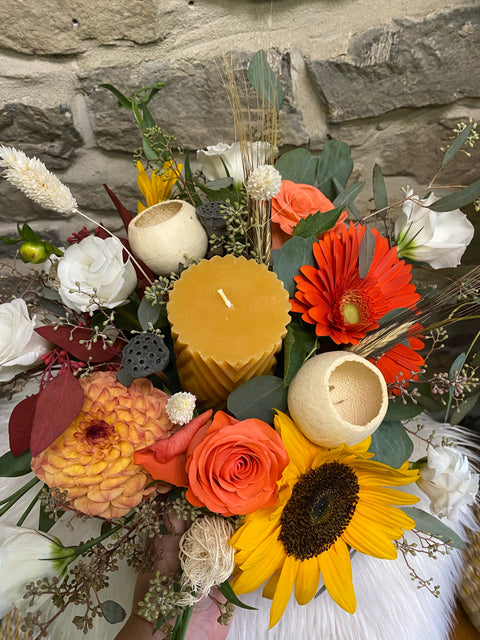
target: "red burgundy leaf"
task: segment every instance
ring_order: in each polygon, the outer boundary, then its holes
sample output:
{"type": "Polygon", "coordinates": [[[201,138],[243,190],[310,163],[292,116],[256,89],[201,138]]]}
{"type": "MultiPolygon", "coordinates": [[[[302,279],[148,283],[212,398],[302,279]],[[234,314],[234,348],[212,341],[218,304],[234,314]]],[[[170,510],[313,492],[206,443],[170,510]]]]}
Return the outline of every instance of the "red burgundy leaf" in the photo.
{"type": "Polygon", "coordinates": [[[107,362],[120,354],[119,349],[107,345],[100,337],[96,342],[92,342],[88,344],[81,343],[81,341],[89,341],[93,333],[91,329],[86,327],[73,327],[69,325],[48,325],[36,327],[35,331],[44,338],[66,351],[78,359],[84,362],[107,362]],[[91,346],[90,350],[86,346],[91,346]]]}
{"type": "Polygon", "coordinates": [[[81,384],[69,370],[65,371],[49,381],[39,393],[34,414],[30,444],[30,450],[33,456],[38,455],[53,442],[58,436],[62,434],[69,425],[78,415],[83,407],[84,395],[81,384]]]}
{"type": "Polygon", "coordinates": [[[126,230],[128,230],[128,226],[130,222],[134,217],[132,213],[121,203],[119,199],[111,189],[105,184],[103,185],[119,214],[126,230]]]}
{"type": "Polygon", "coordinates": [[[11,414],[9,421],[9,435],[10,449],[13,456],[18,456],[25,452],[29,447],[32,428],[34,415],[38,397],[38,393],[24,399],[15,406],[11,414]]]}

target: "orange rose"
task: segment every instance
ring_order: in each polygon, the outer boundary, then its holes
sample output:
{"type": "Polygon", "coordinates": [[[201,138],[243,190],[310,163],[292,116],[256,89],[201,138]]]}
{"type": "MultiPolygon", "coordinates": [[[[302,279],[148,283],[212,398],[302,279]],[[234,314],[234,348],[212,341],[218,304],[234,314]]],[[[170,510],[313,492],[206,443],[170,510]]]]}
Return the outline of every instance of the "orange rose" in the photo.
{"type": "MultiPolygon", "coordinates": [[[[312,185],[295,183],[289,180],[283,180],[279,192],[272,200],[272,231],[273,241],[271,246],[275,249],[280,248],[285,241],[292,235],[293,228],[300,220],[318,212],[326,212],[335,208],[332,202],[318,189],[312,185]]],[[[347,211],[343,211],[337,223],[338,224],[344,221],[347,216],[347,211]]]]}
{"type": "Polygon", "coordinates": [[[277,483],[289,459],[281,438],[271,426],[258,419],[237,420],[222,411],[218,411],[215,415],[212,424],[205,429],[200,429],[193,438],[187,453],[187,470],[189,485],[186,496],[190,503],[200,507],[205,506],[211,511],[226,516],[248,514],[258,509],[271,506],[275,503],[277,492],[277,483]]]}

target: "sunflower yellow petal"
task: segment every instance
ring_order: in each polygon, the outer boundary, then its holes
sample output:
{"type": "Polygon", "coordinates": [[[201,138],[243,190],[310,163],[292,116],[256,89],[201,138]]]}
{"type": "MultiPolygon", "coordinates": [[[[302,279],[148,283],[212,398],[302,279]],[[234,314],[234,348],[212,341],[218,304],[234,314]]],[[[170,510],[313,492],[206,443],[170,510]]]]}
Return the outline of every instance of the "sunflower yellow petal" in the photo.
{"type": "Polygon", "coordinates": [[[317,556],[309,559],[302,561],[298,570],[295,586],[295,597],[299,605],[307,604],[315,595],[318,589],[319,581],[319,566],[317,556]]]}
{"type": "Polygon", "coordinates": [[[278,583],[281,572],[278,568],[273,574],[269,580],[265,585],[262,592],[262,596],[269,599],[273,599],[278,583]]]}
{"type": "Polygon", "coordinates": [[[245,571],[241,570],[239,574],[235,576],[231,583],[232,588],[237,595],[251,592],[258,588],[267,581],[276,570],[281,568],[285,557],[285,551],[280,543],[277,545],[273,545],[270,554],[266,556],[253,567],[245,571]]]}
{"type": "Polygon", "coordinates": [[[346,531],[343,533],[342,538],[346,543],[358,551],[367,555],[383,559],[395,559],[397,555],[397,551],[395,546],[392,541],[393,536],[387,535],[385,530],[360,514],[355,514],[346,531]]]}
{"type": "Polygon", "coordinates": [[[270,612],[270,617],[269,628],[272,628],[280,619],[284,612],[287,605],[296,579],[299,566],[302,562],[296,559],[291,556],[287,556],[283,565],[273,600],[270,612]]]}
{"type": "Polygon", "coordinates": [[[318,556],[318,561],[323,581],[328,592],[334,601],[347,612],[353,614],[356,609],[356,600],[352,580],[352,573],[350,557],[348,549],[344,541],[340,539],[326,551],[318,556]]]}
{"type": "Polygon", "coordinates": [[[305,438],[293,421],[285,414],[281,412],[277,412],[274,421],[276,429],[281,436],[291,462],[302,472],[309,467],[318,450],[318,446],[305,438]]]}

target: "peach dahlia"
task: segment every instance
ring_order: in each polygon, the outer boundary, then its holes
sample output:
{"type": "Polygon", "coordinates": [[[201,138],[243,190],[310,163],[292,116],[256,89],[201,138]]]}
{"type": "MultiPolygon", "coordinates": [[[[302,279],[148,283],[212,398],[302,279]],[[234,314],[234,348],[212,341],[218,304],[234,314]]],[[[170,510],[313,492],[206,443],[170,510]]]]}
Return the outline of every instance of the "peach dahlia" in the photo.
{"type": "Polygon", "coordinates": [[[60,436],[40,454],[32,459],[31,466],[36,475],[51,488],[55,487],[67,491],[67,499],[73,509],[88,515],[110,519],[123,516],[154,489],[146,487],[153,479],[142,467],[134,463],[134,452],[166,437],[173,426],[166,413],[167,394],[155,388],[148,379],[136,379],[128,388],[116,381],[115,372],[94,372],[91,376],[80,379],[85,396],[81,412],[60,436]]]}

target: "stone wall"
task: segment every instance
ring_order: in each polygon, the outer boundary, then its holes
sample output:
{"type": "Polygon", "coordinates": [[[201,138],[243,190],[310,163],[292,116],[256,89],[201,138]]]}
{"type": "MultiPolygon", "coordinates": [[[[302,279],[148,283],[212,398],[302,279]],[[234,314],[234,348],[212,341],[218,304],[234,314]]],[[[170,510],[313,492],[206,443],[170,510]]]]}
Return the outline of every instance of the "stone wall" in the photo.
{"type": "MultiPolygon", "coordinates": [[[[37,0],[0,0],[0,143],[12,145],[42,159],[71,188],[81,207],[114,228],[118,223],[101,183],[107,183],[132,210],[137,196],[132,153],[139,144],[139,134],[130,112],[118,109],[115,97],[98,85],[110,82],[127,94],[160,79],[168,84],[150,103],[157,122],[183,146],[192,150],[234,138],[232,118],[222,79],[223,59],[234,51],[235,64],[243,68],[258,48],[271,49],[273,62],[280,73],[287,96],[281,111],[281,140],[283,148],[301,145],[318,152],[329,136],[351,144],[358,175],[368,182],[361,202],[366,208],[371,192],[368,184],[375,161],[389,178],[391,199],[399,197],[401,185],[423,183],[435,174],[450,130],[458,120],[480,119],[480,83],[478,75],[478,52],[480,48],[480,8],[477,0],[405,0],[401,3],[385,0],[37,0]]],[[[5,181],[0,181],[0,222],[3,234],[14,233],[16,221],[28,221],[38,231],[44,229],[58,242],[83,223],[57,219],[57,215],[34,207],[5,181]]],[[[468,183],[479,177],[479,149],[474,158],[461,157],[443,176],[444,183],[468,183]]],[[[0,252],[9,253],[13,248],[0,245],[0,252]]]]}

